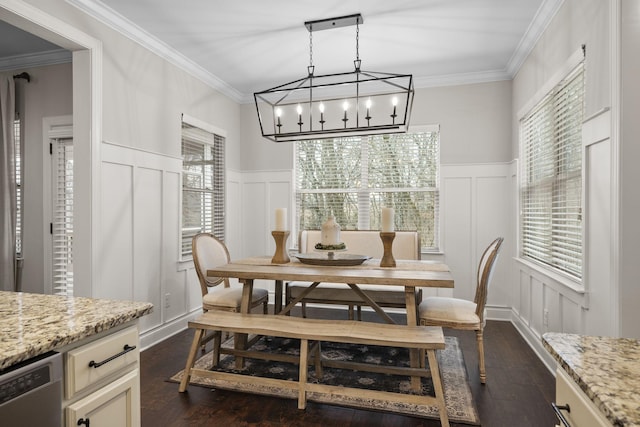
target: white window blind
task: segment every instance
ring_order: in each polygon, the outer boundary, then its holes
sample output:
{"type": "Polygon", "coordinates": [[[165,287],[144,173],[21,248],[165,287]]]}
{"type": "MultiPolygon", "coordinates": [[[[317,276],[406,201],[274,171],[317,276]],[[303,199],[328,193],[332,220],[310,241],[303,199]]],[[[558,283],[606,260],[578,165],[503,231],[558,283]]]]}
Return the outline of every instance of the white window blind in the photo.
{"type": "Polygon", "coordinates": [[[22,219],[23,215],[22,213],[23,209],[22,182],[22,166],[21,143],[21,124],[20,119],[14,119],[14,133],[15,155],[15,169],[16,191],[16,254],[18,259],[22,258],[22,219]]]}
{"type": "Polygon", "coordinates": [[[582,152],[581,134],[584,110],[584,77],[583,62],[576,68],[521,120],[521,177],[520,181],[521,219],[520,224],[521,256],[551,267],[578,279],[582,277],[582,152]]]}
{"type": "Polygon", "coordinates": [[[191,255],[191,243],[194,236],[201,232],[211,232],[222,241],[225,237],[225,220],[224,216],[225,208],[225,138],[221,136],[183,122],[182,129],[183,180],[182,203],[182,226],[181,253],[183,257],[191,255]]]}
{"type": "Polygon", "coordinates": [[[54,188],[53,215],[51,228],[53,249],[52,250],[52,261],[53,293],[57,295],[73,295],[73,231],[74,227],[73,190],[73,140],[69,138],[52,139],[51,145],[53,181],[54,188]]]}
{"type": "Polygon", "coordinates": [[[417,133],[302,141],[295,144],[296,206],[296,216],[298,229],[319,229],[329,215],[334,215],[342,229],[380,230],[381,207],[393,207],[395,211],[395,230],[418,230],[421,238],[421,249],[426,250],[436,250],[439,244],[438,225],[439,179],[439,131],[417,133]]]}

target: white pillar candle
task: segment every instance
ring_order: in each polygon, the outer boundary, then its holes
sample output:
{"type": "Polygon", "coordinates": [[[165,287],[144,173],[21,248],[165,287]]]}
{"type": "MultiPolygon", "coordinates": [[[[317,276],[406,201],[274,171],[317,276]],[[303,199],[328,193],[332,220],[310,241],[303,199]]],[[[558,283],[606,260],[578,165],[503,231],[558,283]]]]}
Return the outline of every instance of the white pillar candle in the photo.
{"type": "Polygon", "coordinates": [[[394,208],[382,208],[381,217],[381,232],[394,232],[394,208]]]}
{"type": "Polygon", "coordinates": [[[287,218],[287,209],[285,208],[277,208],[275,211],[275,231],[284,231],[286,230],[287,218]]]}

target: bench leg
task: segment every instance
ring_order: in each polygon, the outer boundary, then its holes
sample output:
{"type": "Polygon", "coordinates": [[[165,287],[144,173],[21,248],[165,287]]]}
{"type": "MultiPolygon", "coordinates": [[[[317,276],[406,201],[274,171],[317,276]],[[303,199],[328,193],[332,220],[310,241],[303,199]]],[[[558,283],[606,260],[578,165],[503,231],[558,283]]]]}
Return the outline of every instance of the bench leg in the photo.
{"type": "Polygon", "coordinates": [[[190,351],[187,360],[182,380],[179,387],[179,392],[185,392],[190,379],[192,369],[195,362],[196,357],[199,346],[203,335],[205,331],[202,329],[196,329],[195,332],[194,337],[190,351]]]}
{"type": "Polygon", "coordinates": [[[220,351],[222,340],[222,333],[219,331],[214,331],[215,335],[213,339],[213,350],[212,354],[213,356],[213,360],[212,367],[215,367],[219,365],[220,357],[220,351]]]}
{"type": "Polygon", "coordinates": [[[435,397],[438,403],[441,425],[444,427],[449,427],[449,421],[444,397],[443,388],[439,371],[439,368],[436,356],[435,350],[427,350],[428,361],[430,370],[435,393],[435,397]]]}
{"type": "Polygon", "coordinates": [[[321,356],[321,342],[317,341],[314,358],[315,360],[315,367],[316,377],[317,379],[321,379],[323,375],[322,361],[321,356]]]}
{"type": "Polygon", "coordinates": [[[299,368],[299,386],[298,409],[305,409],[306,405],[306,391],[307,375],[307,371],[308,343],[308,339],[301,339],[300,355],[299,368]]]}

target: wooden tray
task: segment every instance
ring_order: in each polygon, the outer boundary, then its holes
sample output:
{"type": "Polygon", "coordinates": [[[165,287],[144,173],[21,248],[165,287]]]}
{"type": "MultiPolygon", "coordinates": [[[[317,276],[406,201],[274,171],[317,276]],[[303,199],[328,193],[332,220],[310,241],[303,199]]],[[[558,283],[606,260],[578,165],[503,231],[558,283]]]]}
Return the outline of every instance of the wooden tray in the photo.
{"type": "MultiPolygon", "coordinates": [[[[329,250],[326,254],[318,253],[306,253],[302,254],[300,253],[293,256],[298,259],[301,263],[313,265],[338,266],[344,266],[359,265],[371,258],[370,256],[351,254],[333,254],[333,256],[329,256],[329,250]]],[[[338,251],[330,251],[332,253],[338,251]]]]}

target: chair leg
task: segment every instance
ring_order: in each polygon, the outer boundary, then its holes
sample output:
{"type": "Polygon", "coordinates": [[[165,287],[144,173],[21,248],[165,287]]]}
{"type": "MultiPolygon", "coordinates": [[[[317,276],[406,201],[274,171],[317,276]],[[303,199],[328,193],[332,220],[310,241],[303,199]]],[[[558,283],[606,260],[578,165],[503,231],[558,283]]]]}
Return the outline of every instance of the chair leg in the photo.
{"type": "Polygon", "coordinates": [[[357,305],[357,320],[360,321],[362,320],[362,307],[359,305],[357,305]]]}
{"type": "Polygon", "coordinates": [[[476,333],[478,350],[479,364],[480,380],[482,384],[486,384],[486,373],[485,369],[484,350],[483,337],[483,333],[482,329],[476,330],[476,333]]]}
{"type": "Polygon", "coordinates": [[[306,312],[306,304],[303,300],[303,302],[301,302],[301,307],[302,317],[305,318],[307,317],[306,312]]]}
{"type": "Polygon", "coordinates": [[[354,320],[354,306],[351,304],[349,304],[348,307],[348,320],[354,320]]]}
{"type": "Polygon", "coordinates": [[[263,314],[268,314],[268,301],[265,301],[263,304],[263,314]]]}

